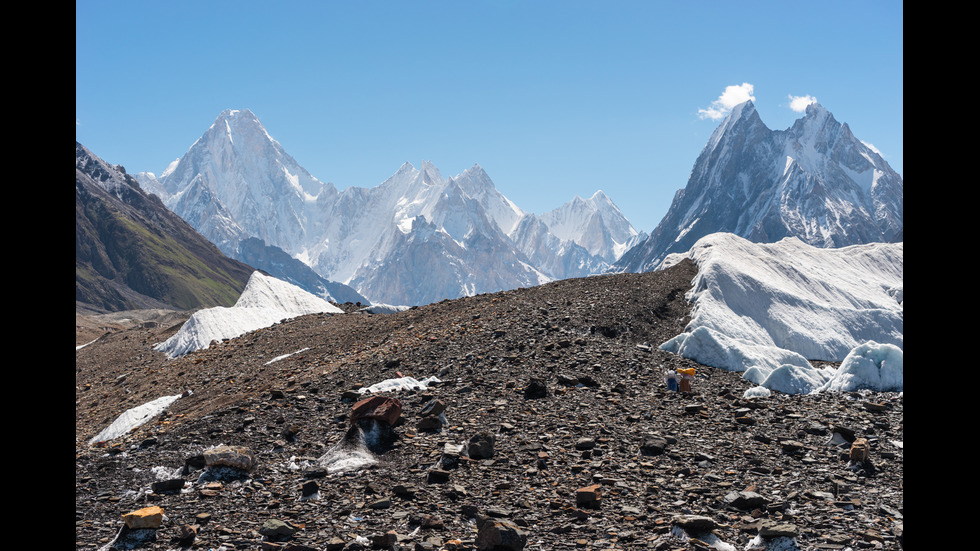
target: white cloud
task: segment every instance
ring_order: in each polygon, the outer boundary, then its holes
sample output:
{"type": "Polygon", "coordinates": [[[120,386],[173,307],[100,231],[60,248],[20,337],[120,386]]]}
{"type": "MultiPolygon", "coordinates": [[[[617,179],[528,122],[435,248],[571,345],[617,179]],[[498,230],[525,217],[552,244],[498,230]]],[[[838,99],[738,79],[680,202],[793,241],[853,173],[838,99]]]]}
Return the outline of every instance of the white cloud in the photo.
{"type": "Polygon", "coordinates": [[[726,87],[724,92],[713,102],[709,108],[698,110],[699,117],[703,119],[707,119],[717,120],[725,117],[732,108],[746,101],[755,101],[754,93],[754,85],[747,83],[743,83],[740,85],[731,85],[726,87]]]}
{"type": "Polygon", "coordinates": [[[807,106],[818,101],[816,98],[810,95],[798,96],[788,95],[790,102],[789,106],[791,110],[800,113],[805,112],[807,106]]]}

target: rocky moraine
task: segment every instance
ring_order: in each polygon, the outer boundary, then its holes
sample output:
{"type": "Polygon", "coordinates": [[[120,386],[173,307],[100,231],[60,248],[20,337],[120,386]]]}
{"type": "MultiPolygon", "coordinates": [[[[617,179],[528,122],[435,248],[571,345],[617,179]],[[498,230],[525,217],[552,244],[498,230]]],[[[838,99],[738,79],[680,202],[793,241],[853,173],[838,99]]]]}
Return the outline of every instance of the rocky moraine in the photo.
{"type": "Polygon", "coordinates": [[[388,316],[357,313],[303,316],[170,361],[151,347],[175,332],[179,325],[153,324],[111,332],[76,352],[76,549],[331,550],[372,549],[774,549],[794,542],[798,549],[900,549],[903,545],[903,394],[865,392],[743,398],[752,385],[735,373],[706,367],[659,350],[658,345],[683,330],[691,308],[684,296],[697,269],[688,261],[663,272],[598,276],[435,303],[388,316]],[[120,438],[95,444],[89,441],[126,410],[172,394],[181,396],[162,414],[120,438]],[[383,411],[356,409],[366,387],[401,376],[433,381],[428,387],[377,393],[383,411]],[[690,393],[667,390],[663,372],[679,368],[696,370],[690,393]]]}

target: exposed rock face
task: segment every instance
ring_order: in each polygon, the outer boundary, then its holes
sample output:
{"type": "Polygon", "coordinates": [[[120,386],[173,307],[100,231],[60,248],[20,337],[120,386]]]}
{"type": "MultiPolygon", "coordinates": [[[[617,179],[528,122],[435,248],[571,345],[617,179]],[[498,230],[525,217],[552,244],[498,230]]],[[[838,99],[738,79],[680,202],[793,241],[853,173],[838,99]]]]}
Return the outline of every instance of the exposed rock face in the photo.
{"type": "Polygon", "coordinates": [[[675,530],[712,535],[738,550],[756,538],[796,537],[800,549],[900,549],[903,512],[903,397],[892,393],[848,393],[743,399],[749,385],[739,374],[703,367],[650,346],[682,330],[690,313],[684,295],[694,275],[691,263],[661,272],[592,277],[438,303],[390,315],[303,316],[169,362],[150,347],[174,329],[140,328],[113,334],[76,352],[76,549],[97,551],[120,531],[122,514],[150,503],[167,510],[152,549],[170,550],[184,537],[201,549],[365,549],[374,545],[402,549],[611,549],[686,549],[695,545],[678,537],[675,530]],[[404,423],[395,423],[387,447],[356,445],[363,434],[350,418],[355,399],[345,393],[397,376],[393,371],[420,379],[437,374],[441,384],[380,394],[402,402],[404,423]],[[89,447],[87,441],[123,410],[192,388],[159,418],[102,447],[89,447]],[[253,449],[257,467],[241,479],[207,480],[203,452],[220,444],[253,449]],[[697,367],[689,394],[666,390],[663,371],[697,367]],[[492,434],[494,455],[480,458],[464,452],[472,437],[492,434]],[[446,421],[439,431],[419,431],[414,421],[437,407],[446,421]],[[859,437],[868,440],[869,460],[858,465],[848,459],[852,442],[859,437]],[[181,493],[154,492],[153,482],[176,477],[186,480],[181,493]],[[533,378],[540,378],[550,391],[540,398],[526,399],[523,390],[533,378]],[[591,487],[597,500],[578,502],[577,489],[591,487]],[[361,462],[356,470],[331,469],[343,460],[361,462]],[[337,464],[319,462],[330,449],[337,464]]]}

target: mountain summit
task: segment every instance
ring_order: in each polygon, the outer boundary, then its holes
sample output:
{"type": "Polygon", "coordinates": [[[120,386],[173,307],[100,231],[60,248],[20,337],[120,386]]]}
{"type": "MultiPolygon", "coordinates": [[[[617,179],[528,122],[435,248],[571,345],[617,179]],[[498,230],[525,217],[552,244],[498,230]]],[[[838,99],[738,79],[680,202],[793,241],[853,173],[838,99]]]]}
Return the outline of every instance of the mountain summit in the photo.
{"type": "MultiPolygon", "coordinates": [[[[605,271],[623,252],[646,236],[633,228],[614,204],[600,192],[588,201],[579,200],[542,216],[526,213],[497,190],[488,174],[477,164],[453,177],[445,177],[432,162],[424,160],[418,168],[407,162],[385,181],[373,188],[349,187],[340,192],[332,185],[319,182],[288,155],[249,110],[225,110],[181,158],[158,178],[143,172],[140,185],[161,196],[166,204],[229,255],[244,260],[243,250],[253,250],[256,242],[283,250],[287,256],[304,263],[324,279],[349,285],[373,302],[416,305],[451,298],[539,284],[556,279],[584,276],[605,271]]],[[[299,278],[276,275],[271,264],[257,265],[253,254],[247,260],[272,274],[300,285],[299,278]]],[[[263,258],[283,258],[268,253],[263,258]]]]}
{"type": "Polygon", "coordinates": [[[233,110],[222,111],[210,127],[176,163],[172,164],[155,183],[140,182],[149,190],[159,195],[167,205],[228,254],[233,254],[238,242],[250,236],[268,243],[303,240],[307,230],[302,221],[308,216],[318,197],[336,195],[333,185],[321,183],[298,164],[269,134],[255,115],[247,109],[233,110]],[[276,203],[268,204],[273,197],[276,203]]]}
{"type": "Polygon", "coordinates": [[[816,103],[807,107],[805,115],[787,130],[775,131],[766,128],[751,101],[736,106],[712,134],[693,167],[687,186],[676,194],[668,213],[646,241],[623,255],[614,268],[621,271],[645,271],[655,269],[669,253],[688,251],[698,239],[712,233],[729,232],[756,242],[775,242],[786,237],[796,237],[808,244],[820,247],[837,247],[874,242],[895,242],[903,240],[903,180],[879,154],[856,138],[846,124],[838,122],[828,110],[816,103]]]}
{"type": "Polygon", "coordinates": [[[342,302],[368,301],[364,297],[346,285],[325,279],[281,248],[278,244],[304,242],[309,238],[308,221],[318,208],[318,201],[331,201],[338,195],[334,185],[320,182],[297,163],[267,131],[257,117],[249,109],[229,110],[220,113],[212,125],[181,158],[173,162],[158,178],[150,173],[139,173],[137,178],[144,189],[159,196],[167,206],[228,255],[326,299],[342,302]]]}

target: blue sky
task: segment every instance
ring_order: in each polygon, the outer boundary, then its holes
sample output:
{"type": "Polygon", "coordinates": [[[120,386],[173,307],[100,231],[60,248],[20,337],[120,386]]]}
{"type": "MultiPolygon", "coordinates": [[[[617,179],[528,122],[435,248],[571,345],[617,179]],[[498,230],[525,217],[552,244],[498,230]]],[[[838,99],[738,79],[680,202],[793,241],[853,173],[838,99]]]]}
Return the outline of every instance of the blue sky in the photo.
{"type": "Polygon", "coordinates": [[[190,147],[224,108],[249,108],[297,161],[319,179],[340,187],[375,187],[406,162],[431,161],[448,177],[480,163],[501,191],[525,210],[540,213],[603,189],[639,230],[652,231],[666,212],[676,190],[684,187],[698,154],[719,121],[705,116],[705,110],[724,109],[724,98],[751,96],[768,128],[787,129],[799,116],[791,97],[814,97],[903,174],[903,4],[899,1],[864,0],[807,2],[635,1],[290,1],[76,0],[76,139],[108,162],[124,165],[129,172],[160,172],[190,147]]]}

